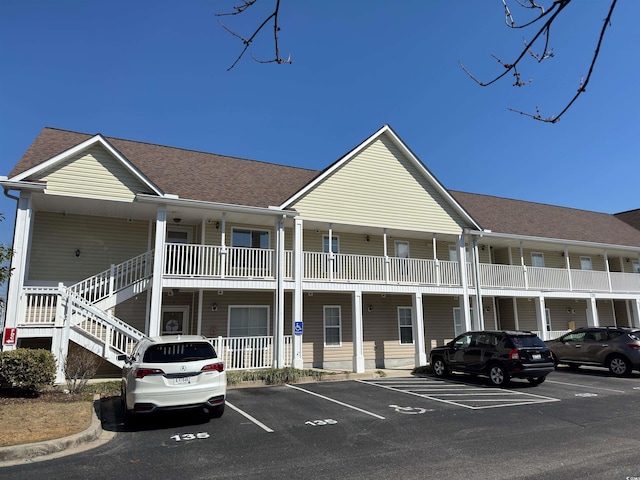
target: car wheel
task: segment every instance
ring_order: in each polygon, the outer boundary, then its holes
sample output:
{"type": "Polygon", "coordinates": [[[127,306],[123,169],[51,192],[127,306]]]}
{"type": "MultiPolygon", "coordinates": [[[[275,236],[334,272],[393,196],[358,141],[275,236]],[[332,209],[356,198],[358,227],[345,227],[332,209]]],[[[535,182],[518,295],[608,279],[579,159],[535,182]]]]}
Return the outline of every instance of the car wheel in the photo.
{"type": "Polygon", "coordinates": [[[631,364],[628,359],[620,355],[614,355],[609,359],[608,366],[609,370],[616,376],[628,376],[631,372],[632,368],[631,364]]]}
{"type": "Polygon", "coordinates": [[[222,417],[223,414],[225,409],[225,403],[213,407],[209,407],[209,411],[211,418],[218,418],[222,417]]]}
{"type": "Polygon", "coordinates": [[[432,367],[436,376],[441,377],[447,376],[449,372],[447,365],[445,363],[441,357],[437,357],[433,359],[433,362],[432,367]]]}
{"type": "Polygon", "coordinates": [[[542,377],[538,377],[528,378],[529,383],[533,385],[538,385],[544,382],[546,378],[546,376],[540,376],[542,377]]]}
{"type": "Polygon", "coordinates": [[[506,385],[509,381],[509,375],[501,365],[497,364],[493,364],[489,366],[488,376],[490,380],[493,385],[497,386],[501,386],[506,385]]]}

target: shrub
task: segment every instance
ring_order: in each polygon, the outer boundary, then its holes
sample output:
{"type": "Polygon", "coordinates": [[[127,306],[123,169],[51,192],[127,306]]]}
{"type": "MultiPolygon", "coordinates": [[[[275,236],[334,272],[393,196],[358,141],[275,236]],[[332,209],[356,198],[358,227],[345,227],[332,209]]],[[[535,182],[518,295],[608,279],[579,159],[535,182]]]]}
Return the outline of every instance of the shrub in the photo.
{"type": "Polygon", "coordinates": [[[102,361],[102,359],[91,352],[83,348],[78,347],[76,348],[70,348],[65,361],[64,371],[67,387],[70,393],[79,393],[84,389],[88,381],[94,377],[102,361]]]}
{"type": "Polygon", "coordinates": [[[303,370],[286,367],[288,368],[276,369],[248,370],[232,371],[227,371],[227,385],[235,385],[242,382],[259,381],[263,381],[269,385],[276,385],[295,382],[304,377],[309,377],[320,380],[328,373],[309,369],[303,370]]]}
{"type": "Polygon", "coordinates": [[[31,392],[37,392],[53,384],[55,380],[56,370],[56,363],[54,355],[49,350],[39,349],[32,349],[18,348],[18,349],[0,352],[0,385],[25,390],[31,392]]]}

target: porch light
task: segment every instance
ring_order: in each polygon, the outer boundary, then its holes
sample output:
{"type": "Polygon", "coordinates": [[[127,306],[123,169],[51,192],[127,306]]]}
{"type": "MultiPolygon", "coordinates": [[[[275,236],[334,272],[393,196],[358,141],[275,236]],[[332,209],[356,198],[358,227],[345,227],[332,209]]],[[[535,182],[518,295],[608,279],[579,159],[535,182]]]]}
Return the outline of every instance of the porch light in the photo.
{"type": "Polygon", "coordinates": [[[217,311],[218,308],[217,303],[213,303],[211,309],[213,312],[217,311]]]}
{"type": "Polygon", "coordinates": [[[220,226],[220,223],[217,221],[215,225],[215,229],[218,230],[220,226]]]}
{"type": "Polygon", "coordinates": [[[373,305],[370,304],[367,309],[369,313],[370,312],[373,310],[373,305]]]}
{"type": "Polygon", "coordinates": [[[75,252],[75,257],[79,257],[81,254],[80,248],[79,250],[78,248],[75,252]]]}

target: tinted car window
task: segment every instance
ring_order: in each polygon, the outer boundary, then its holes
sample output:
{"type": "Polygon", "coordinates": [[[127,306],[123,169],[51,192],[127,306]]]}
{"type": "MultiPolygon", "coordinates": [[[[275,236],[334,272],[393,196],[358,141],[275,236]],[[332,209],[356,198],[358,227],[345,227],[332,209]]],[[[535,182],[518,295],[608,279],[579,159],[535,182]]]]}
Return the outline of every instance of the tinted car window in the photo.
{"type": "Polygon", "coordinates": [[[471,343],[472,334],[465,334],[455,340],[454,345],[456,348],[465,347],[469,346],[471,343]]]}
{"type": "Polygon", "coordinates": [[[532,347],[545,348],[546,344],[542,340],[536,336],[512,336],[511,339],[513,343],[516,348],[530,348],[532,347]]]}
{"type": "Polygon", "coordinates": [[[585,336],[585,332],[574,332],[576,333],[571,333],[566,335],[562,337],[562,341],[569,342],[579,342],[584,340],[585,336]]]}
{"type": "Polygon", "coordinates": [[[216,354],[211,344],[204,342],[194,342],[190,343],[162,344],[152,346],[144,353],[144,363],[172,363],[184,361],[191,361],[217,358],[216,354]]]}

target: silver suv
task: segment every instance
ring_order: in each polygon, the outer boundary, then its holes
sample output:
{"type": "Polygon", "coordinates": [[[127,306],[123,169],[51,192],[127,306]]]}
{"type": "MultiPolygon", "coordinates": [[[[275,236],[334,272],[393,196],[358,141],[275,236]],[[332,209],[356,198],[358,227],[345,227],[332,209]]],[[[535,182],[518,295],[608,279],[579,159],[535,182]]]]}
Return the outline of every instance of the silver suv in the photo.
{"type": "Polygon", "coordinates": [[[588,327],[574,330],[554,340],[545,341],[551,350],[556,364],[566,364],[572,368],[577,368],[581,365],[605,366],[616,376],[629,376],[633,370],[640,370],[640,329],[636,328],[612,327],[588,327]]]}

